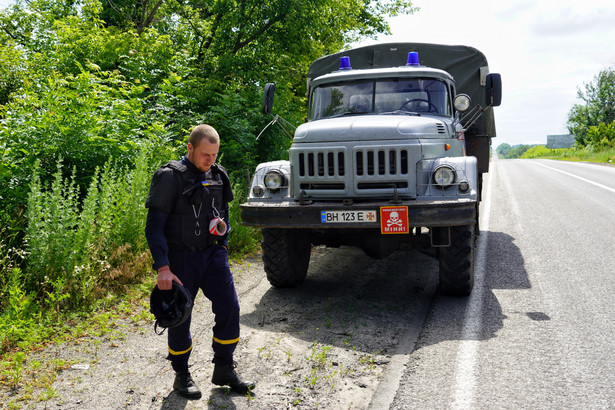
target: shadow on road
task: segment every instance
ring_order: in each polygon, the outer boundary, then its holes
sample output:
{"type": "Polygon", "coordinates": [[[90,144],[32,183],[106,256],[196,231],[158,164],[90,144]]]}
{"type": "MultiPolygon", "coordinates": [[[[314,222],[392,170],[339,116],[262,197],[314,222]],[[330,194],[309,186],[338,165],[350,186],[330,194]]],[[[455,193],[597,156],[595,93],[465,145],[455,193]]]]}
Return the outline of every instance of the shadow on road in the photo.
{"type": "Polygon", "coordinates": [[[514,238],[507,234],[502,232],[489,232],[487,248],[486,269],[486,274],[484,278],[484,283],[487,288],[492,289],[528,289],[531,287],[525,267],[523,257],[519,249],[514,242],[514,238]]]}
{"type": "MultiPolygon", "coordinates": [[[[458,340],[462,337],[462,327],[470,298],[448,297],[437,293],[438,260],[415,250],[397,252],[387,258],[379,260],[372,259],[356,248],[344,247],[339,249],[315,248],[306,282],[296,289],[277,289],[272,287],[265,293],[254,311],[242,316],[241,324],[260,330],[289,333],[294,337],[311,342],[351,348],[364,352],[386,352],[395,347],[404,329],[422,308],[419,301],[431,300],[429,295],[435,294],[429,315],[431,326],[422,331],[430,334],[422,338],[422,343],[438,343],[445,340],[458,340]],[[438,321],[430,320],[437,315],[438,321]]],[[[512,237],[502,232],[489,232],[484,267],[476,267],[477,275],[481,274],[483,306],[481,331],[478,339],[482,340],[494,337],[503,325],[504,316],[492,289],[529,289],[530,285],[522,256],[512,237]]]]}
{"type": "MultiPolygon", "coordinates": [[[[488,232],[484,252],[485,256],[483,266],[479,266],[480,260],[476,259],[476,281],[481,287],[475,286],[471,298],[481,298],[480,325],[480,332],[468,335],[463,333],[463,325],[469,310],[470,298],[459,298],[437,295],[434,301],[419,342],[416,349],[450,340],[460,340],[464,339],[485,340],[496,337],[498,333],[503,327],[506,317],[503,313],[499,302],[493,291],[497,289],[516,290],[528,289],[532,286],[529,281],[522,254],[514,242],[514,238],[503,232],[488,232]]],[[[528,312],[528,317],[545,317],[539,312],[528,312]]]]}
{"type": "Polygon", "coordinates": [[[366,353],[385,352],[396,344],[404,327],[408,325],[419,308],[418,301],[425,300],[424,293],[433,293],[437,279],[437,261],[417,251],[399,251],[384,259],[376,260],[365,255],[361,250],[350,247],[331,249],[321,247],[314,250],[307,278],[297,289],[279,289],[271,287],[263,296],[253,312],[243,315],[241,319],[242,325],[265,331],[289,333],[293,336],[306,341],[354,349],[366,353]]]}

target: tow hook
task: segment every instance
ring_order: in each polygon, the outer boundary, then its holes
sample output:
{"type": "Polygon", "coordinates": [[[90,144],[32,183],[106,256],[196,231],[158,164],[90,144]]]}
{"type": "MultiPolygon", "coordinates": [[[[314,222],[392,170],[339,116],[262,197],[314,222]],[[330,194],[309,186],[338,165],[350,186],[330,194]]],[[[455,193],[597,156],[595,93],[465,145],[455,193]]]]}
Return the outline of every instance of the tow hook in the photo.
{"type": "Polygon", "coordinates": [[[305,190],[303,190],[300,192],[299,199],[299,204],[302,205],[308,205],[312,204],[312,200],[308,199],[306,199],[306,194],[305,190]]]}
{"type": "Polygon", "coordinates": [[[388,202],[395,205],[400,204],[401,204],[401,202],[398,195],[398,190],[399,189],[395,188],[393,198],[388,202]]]}

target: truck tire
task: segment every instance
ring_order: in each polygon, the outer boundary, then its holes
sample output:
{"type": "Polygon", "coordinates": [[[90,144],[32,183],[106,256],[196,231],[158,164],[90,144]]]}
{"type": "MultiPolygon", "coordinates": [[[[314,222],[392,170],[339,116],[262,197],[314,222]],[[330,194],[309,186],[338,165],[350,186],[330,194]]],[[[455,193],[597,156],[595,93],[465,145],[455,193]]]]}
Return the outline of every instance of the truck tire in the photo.
{"type": "Polygon", "coordinates": [[[450,227],[450,246],[439,248],[439,288],[442,293],[453,296],[467,296],[471,293],[474,283],[474,246],[475,242],[474,231],[474,225],[458,226],[450,227]]]}
{"type": "Polygon", "coordinates": [[[271,285],[280,288],[290,288],[297,287],[305,278],[307,274],[310,259],[311,243],[308,231],[297,229],[262,229],[262,244],[264,268],[267,278],[271,285]]]}

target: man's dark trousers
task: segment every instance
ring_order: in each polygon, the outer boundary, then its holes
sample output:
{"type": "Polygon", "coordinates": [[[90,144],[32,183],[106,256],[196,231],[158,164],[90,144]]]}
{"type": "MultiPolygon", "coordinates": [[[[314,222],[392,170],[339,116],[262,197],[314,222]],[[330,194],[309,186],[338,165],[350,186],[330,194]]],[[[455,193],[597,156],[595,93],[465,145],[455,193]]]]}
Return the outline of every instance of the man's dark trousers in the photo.
{"type": "MultiPolygon", "coordinates": [[[[213,245],[202,251],[198,252],[177,251],[169,250],[170,269],[182,282],[185,287],[195,299],[200,288],[211,302],[215,320],[212,345],[214,353],[213,363],[221,365],[227,365],[233,362],[233,353],[239,340],[239,305],[228,261],[226,249],[219,245],[213,245]]],[[[182,372],[188,370],[188,361],[192,348],[192,339],[190,331],[191,317],[181,326],[168,329],[169,358],[175,371],[182,372]]]]}

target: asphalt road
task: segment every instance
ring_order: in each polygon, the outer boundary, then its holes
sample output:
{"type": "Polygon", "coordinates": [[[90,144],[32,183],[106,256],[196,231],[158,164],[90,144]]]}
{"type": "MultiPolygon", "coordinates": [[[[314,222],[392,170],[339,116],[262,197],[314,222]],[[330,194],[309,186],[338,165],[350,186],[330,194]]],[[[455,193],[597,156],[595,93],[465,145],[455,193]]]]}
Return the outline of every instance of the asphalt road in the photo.
{"type": "Polygon", "coordinates": [[[615,167],[601,165],[541,160],[495,160],[486,180],[481,213],[481,230],[476,258],[476,285],[470,298],[449,298],[435,294],[430,309],[412,353],[408,355],[398,388],[388,407],[392,409],[517,409],[521,408],[574,409],[615,408],[615,279],[615,167]]]}

